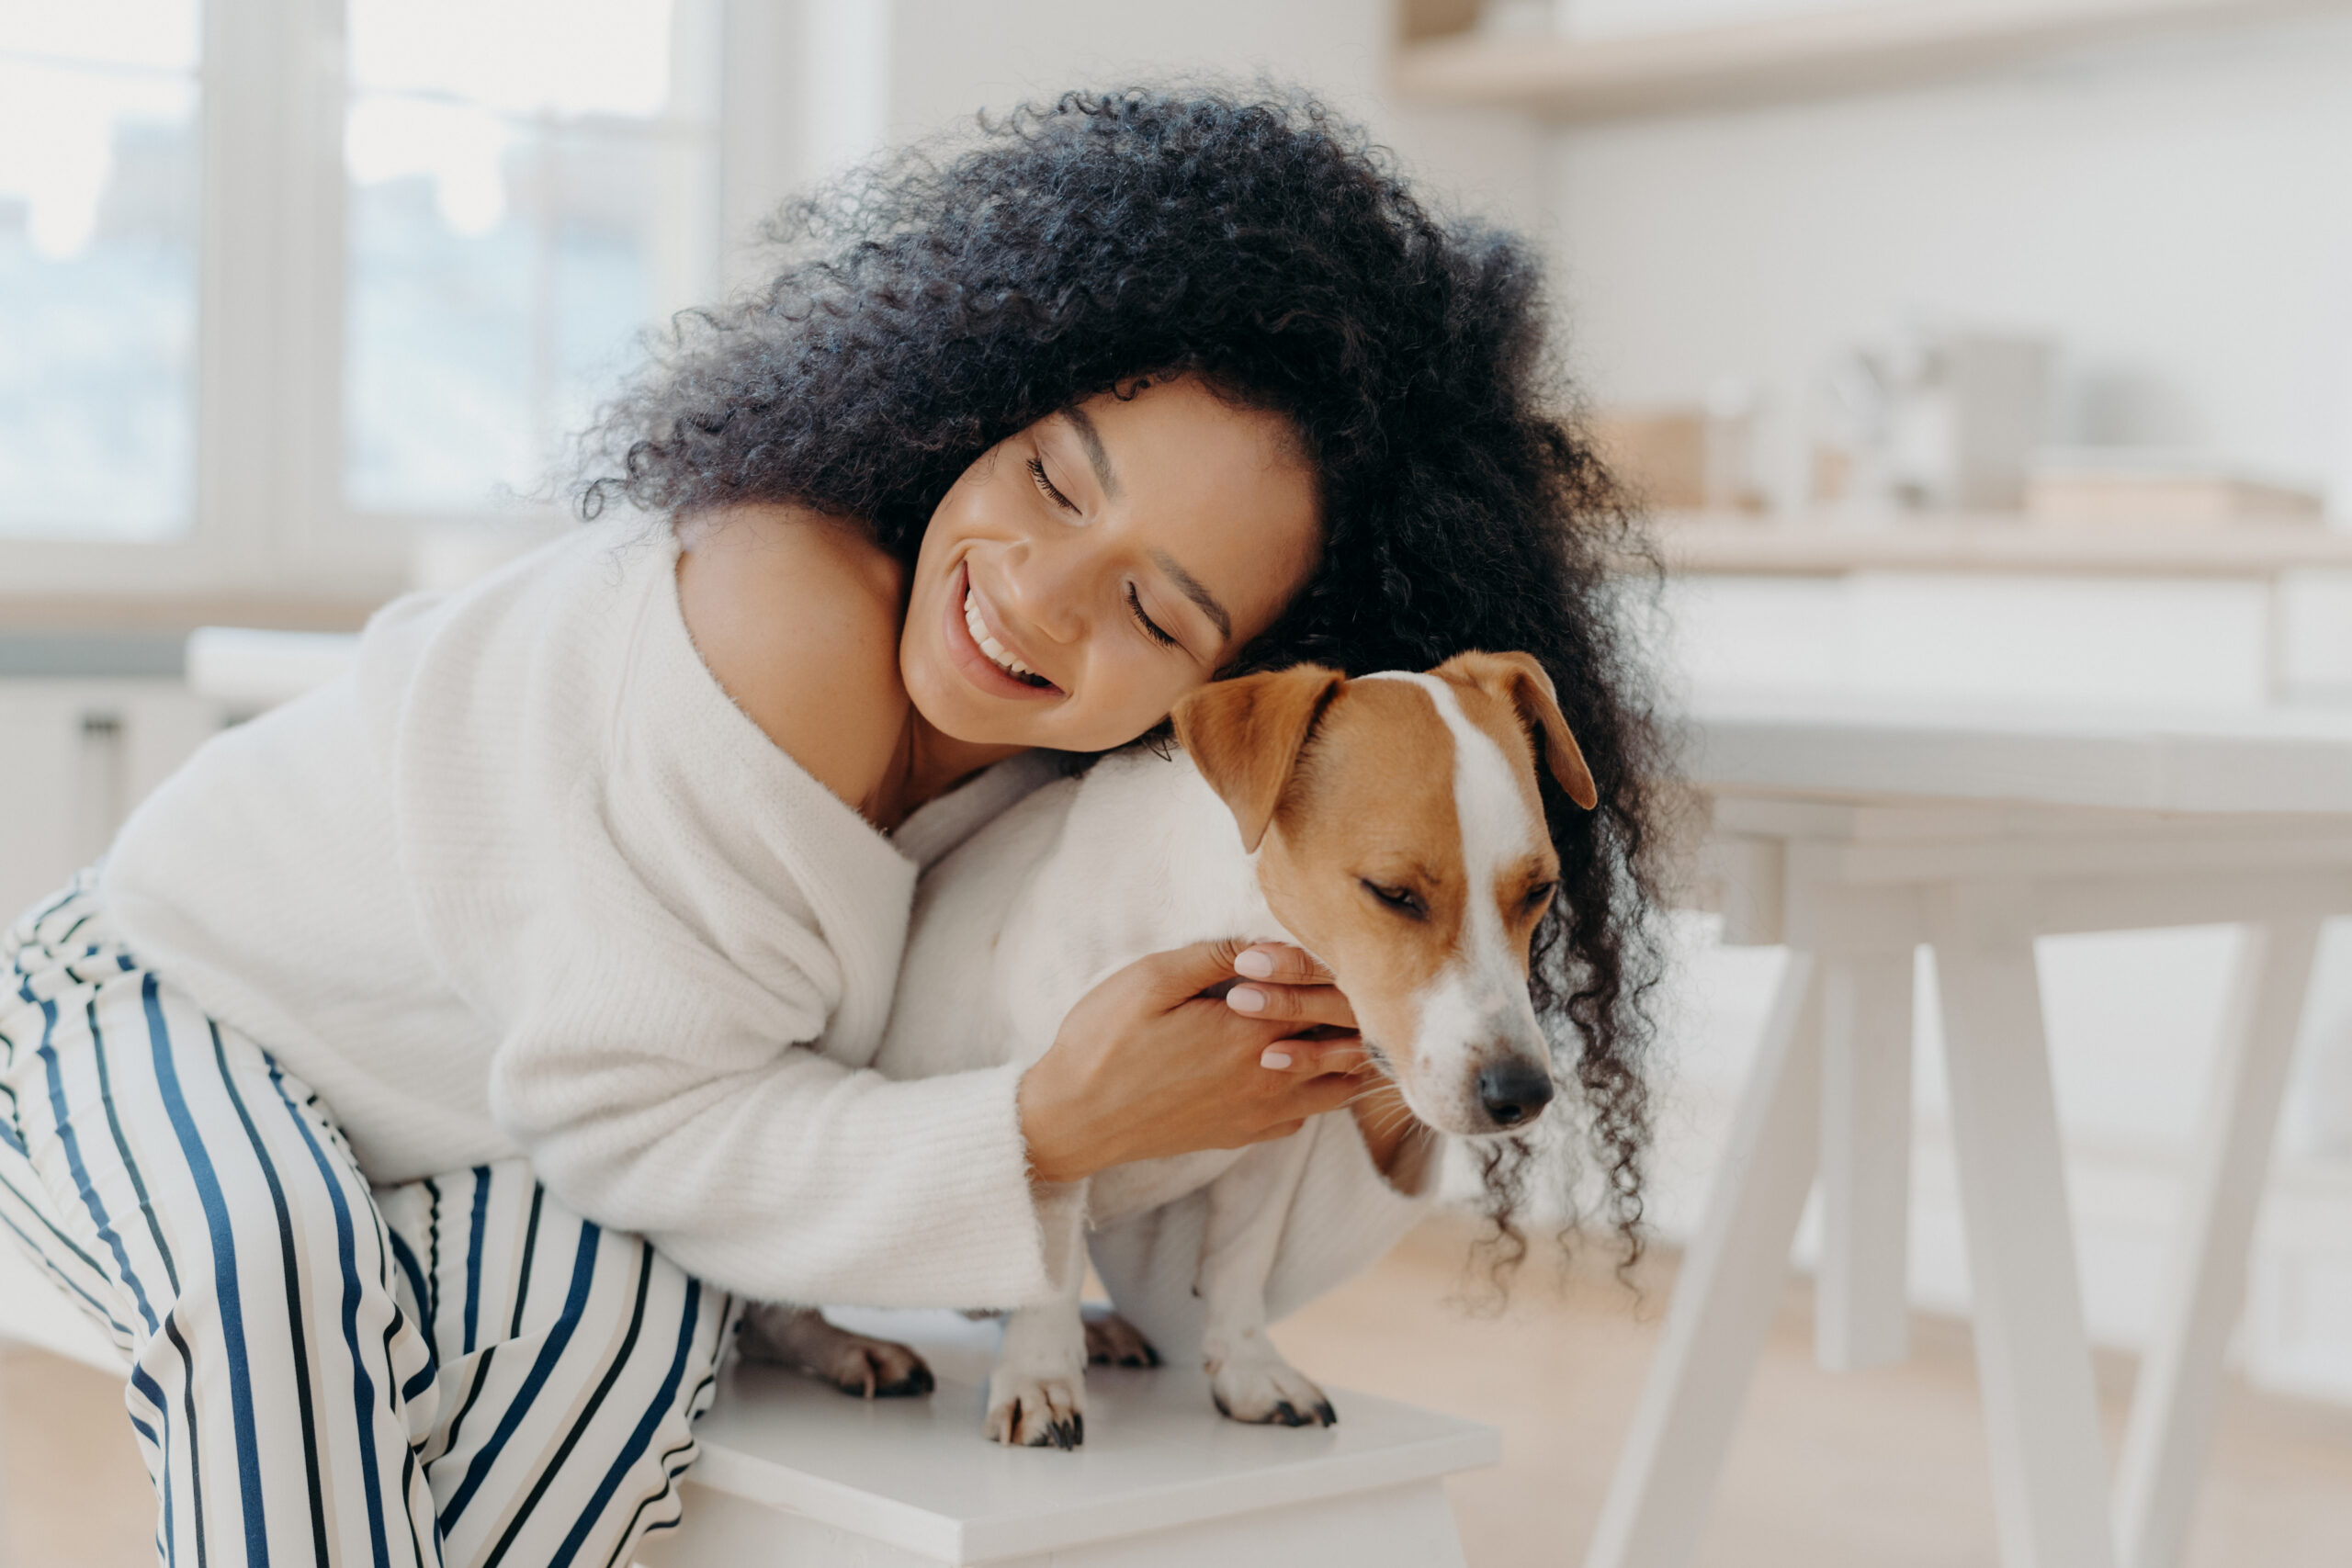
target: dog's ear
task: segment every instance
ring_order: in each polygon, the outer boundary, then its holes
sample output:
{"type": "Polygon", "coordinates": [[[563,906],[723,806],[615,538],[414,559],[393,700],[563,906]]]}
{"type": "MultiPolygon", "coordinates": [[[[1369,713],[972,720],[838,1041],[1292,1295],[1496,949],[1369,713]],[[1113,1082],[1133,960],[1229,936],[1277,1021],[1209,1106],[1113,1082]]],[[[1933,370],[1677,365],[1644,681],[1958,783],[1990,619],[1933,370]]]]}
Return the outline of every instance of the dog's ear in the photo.
{"type": "Polygon", "coordinates": [[[1474,651],[1460,655],[1437,668],[1435,674],[1485,690],[1512,704],[1528,730],[1534,736],[1549,771],[1573,801],[1587,811],[1598,806],[1598,793],[1589,767],[1559,706],[1552,680],[1537,660],[1524,652],[1489,653],[1474,651]]]}
{"type": "Polygon", "coordinates": [[[1249,675],[1213,682],[1186,694],[1170,715],[1178,739],[1204,777],[1232,811],[1247,851],[1256,852],[1271,822],[1297,759],[1316,723],[1345,679],[1340,671],[1317,665],[1300,665],[1280,671],[1249,675]]]}

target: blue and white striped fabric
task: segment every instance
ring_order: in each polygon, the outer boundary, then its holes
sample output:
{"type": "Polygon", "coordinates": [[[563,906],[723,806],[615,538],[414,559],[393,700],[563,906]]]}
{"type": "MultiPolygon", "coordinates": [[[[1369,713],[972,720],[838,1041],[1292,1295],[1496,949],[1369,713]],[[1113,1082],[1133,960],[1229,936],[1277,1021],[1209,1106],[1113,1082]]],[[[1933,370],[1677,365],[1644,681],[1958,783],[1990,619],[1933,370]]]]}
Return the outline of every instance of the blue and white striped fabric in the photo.
{"type": "Polygon", "coordinates": [[[115,1338],[130,1368],[126,1404],[159,1498],[159,1557],[187,1568],[305,1563],[402,1568],[623,1564],[645,1531],[677,1520],[675,1481],[695,1456],[689,1423],[707,1405],[732,1307],[635,1237],[601,1230],[552,1201],[521,1160],[372,1192],[324,1107],[254,1043],[210,1021],[126,953],[104,925],[85,879],[9,933],[0,971],[0,1222],[115,1338]]]}

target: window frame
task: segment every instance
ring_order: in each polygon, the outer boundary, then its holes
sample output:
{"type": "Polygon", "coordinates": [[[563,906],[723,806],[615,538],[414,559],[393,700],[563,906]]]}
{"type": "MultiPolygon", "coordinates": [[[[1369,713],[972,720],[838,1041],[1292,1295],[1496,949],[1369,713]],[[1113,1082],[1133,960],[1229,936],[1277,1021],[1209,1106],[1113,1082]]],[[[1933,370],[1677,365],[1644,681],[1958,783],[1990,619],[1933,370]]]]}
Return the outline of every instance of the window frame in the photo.
{"type": "MultiPolygon", "coordinates": [[[[345,187],[342,140],[345,101],[344,7],[339,0],[202,0],[198,92],[200,194],[194,392],[196,436],[190,528],[175,538],[140,541],[0,538],[0,600],[61,596],[76,600],[380,600],[407,587],[420,536],[433,530],[548,528],[560,521],[560,509],[519,505],[471,514],[417,515],[354,511],[343,500],[345,187]]],[[[798,124],[775,107],[779,66],[796,52],[795,0],[722,0],[718,106],[720,234],[707,237],[720,257],[722,288],[740,279],[738,245],[797,174],[798,124]]]]}

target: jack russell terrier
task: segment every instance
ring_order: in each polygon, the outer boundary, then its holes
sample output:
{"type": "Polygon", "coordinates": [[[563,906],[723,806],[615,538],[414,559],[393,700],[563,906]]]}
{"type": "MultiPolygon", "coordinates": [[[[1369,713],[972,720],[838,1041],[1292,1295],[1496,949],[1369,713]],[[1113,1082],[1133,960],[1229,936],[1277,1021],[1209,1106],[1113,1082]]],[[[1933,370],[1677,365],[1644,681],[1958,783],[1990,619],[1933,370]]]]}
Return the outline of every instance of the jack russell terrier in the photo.
{"type": "MultiPolygon", "coordinates": [[[[1069,1010],[1102,979],[1146,954],[1220,938],[1295,943],[1321,961],[1354,1010],[1368,1053],[1427,1129],[1472,1140],[1524,1131],[1553,1098],[1550,1055],[1527,991],[1531,936],[1552,899],[1559,872],[1537,789],[1538,759],[1581,807],[1596,804],[1595,785],[1541,666],[1529,655],[1472,652],[1425,673],[1385,672],[1352,680],[1315,665],[1217,682],[1187,695],[1171,716],[1182,757],[1136,748],[1035,791],[943,859],[921,882],[893,1013],[874,1066],[904,1078],[1036,1059],[1052,1043],[1069,1010]]],[[[1207,1188],[1208,1219],[1195,1287],[1205,1306],[1204,1355],[1217,1407],[1239,1422],[1331,1425],[1329,1402],[1267,1339],[1264,1290],[1310,1145],[1305,1130],[1275,1142],[1123,1166],[1097,1174],[1047,1230],[1059,1294],[1011,1311],[990,1382],[986,1429],[999,1443],[1070,1448],[1081,1441],[1089,1337],[1098,1359],[1156,1362],[1156,1354],[1118,1318],[1090,1325],[1080,1315],[1087,1224],[1107,1224],[1207,1188]]],[[[811,1308],[757,1307],[744,1327],[756,1351],[868,1396],[930,1392],[931,1373],[911,1349],[836,1329],[811,1308]]]]}

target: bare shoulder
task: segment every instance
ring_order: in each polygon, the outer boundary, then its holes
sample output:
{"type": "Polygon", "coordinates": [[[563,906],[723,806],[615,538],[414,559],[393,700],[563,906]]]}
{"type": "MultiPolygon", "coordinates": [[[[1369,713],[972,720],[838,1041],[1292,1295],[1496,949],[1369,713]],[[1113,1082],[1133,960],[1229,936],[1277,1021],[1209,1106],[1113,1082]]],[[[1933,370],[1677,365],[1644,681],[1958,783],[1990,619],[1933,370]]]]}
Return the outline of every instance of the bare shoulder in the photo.
{"type": "Polygon", "coordinates": [[[680,521],[679,602],[689,634],[713,677],[770,739],[835,795],[862,808],[884,779],[910,709],[897,662],[906,570],[855,525],[798,507],[745,505],[680,521]]]}

